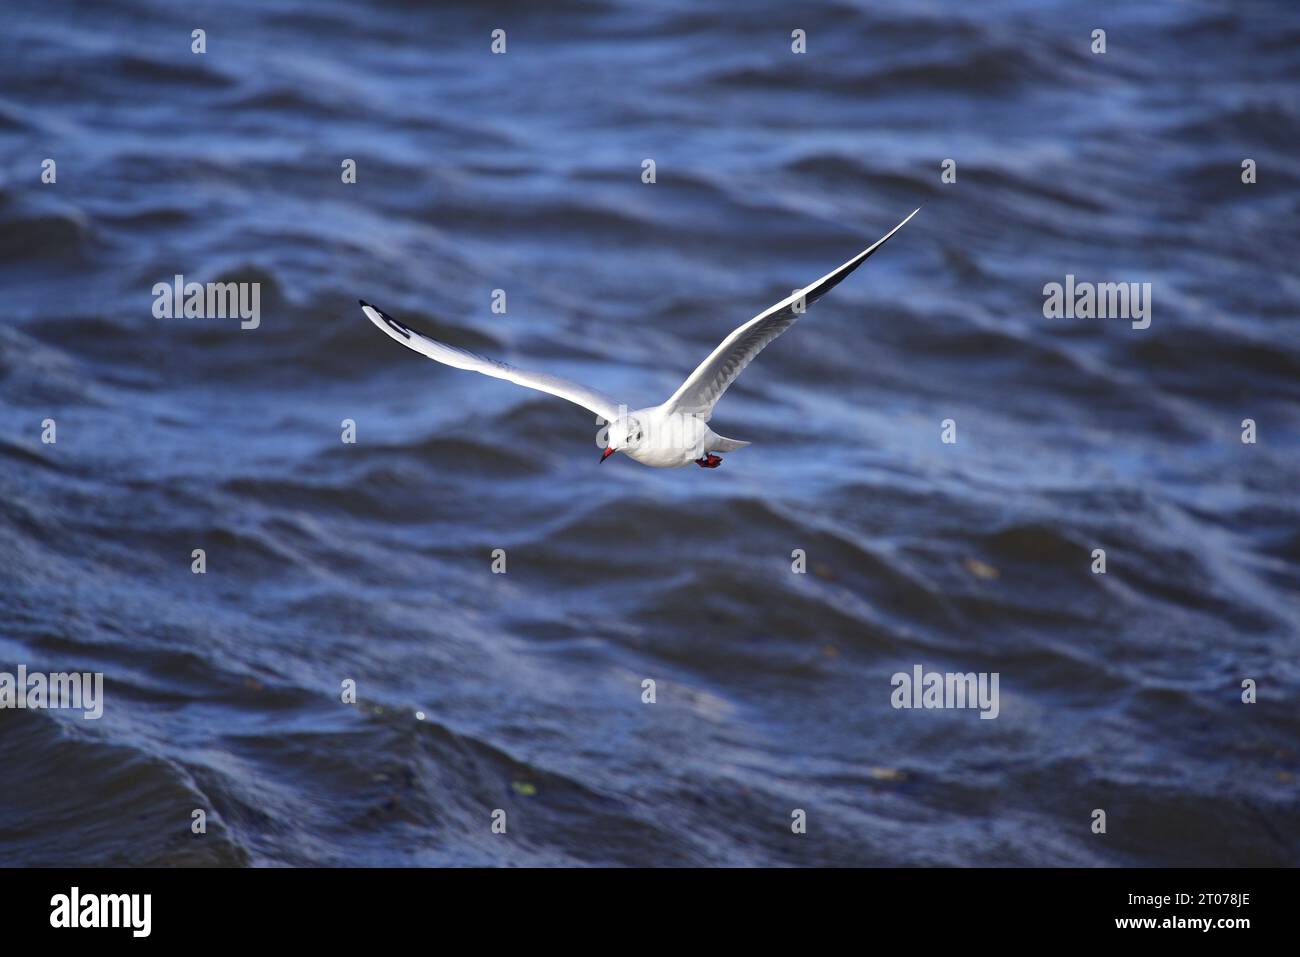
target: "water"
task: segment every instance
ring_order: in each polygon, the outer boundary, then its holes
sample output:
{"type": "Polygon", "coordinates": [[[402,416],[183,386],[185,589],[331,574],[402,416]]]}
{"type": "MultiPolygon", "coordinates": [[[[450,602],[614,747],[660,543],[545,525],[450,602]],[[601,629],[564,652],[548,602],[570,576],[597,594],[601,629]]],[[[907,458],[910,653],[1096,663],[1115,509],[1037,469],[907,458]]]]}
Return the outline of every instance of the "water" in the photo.
{"type": "Polygon", "coordinates": [[[755,5],[573,1],[540,13],[526,4],[54,3],[9,14],[0,42],[0,405],[0,669],[103,671],[106,714],[96,723],[65,711],[0,711],[0,864],[1293,865],[1300,859],[1296,456],[1300,447],[1297,219],[1300,14],[1292,4],[1164,2],[1107,7],[1059,2],[755,5]],[[359,296],[456,345],[585,380],[636,406],[660,402],[733,326],[843,261],[924,201],[922,214],[754,363],[717,408],[716,431],[754,442],[717,470],[651,471],[621,457],[598,467],[594,419],[576,406],[424,361],[379,334],[358,312],[359,296]],[[1043,286],[1070,273],[1082,280],[1152,282],[1152,324],[1043,318],[1043,286]],[[914,667],[1000,674],[1000,713],[894,710],[889,678],[914,667]],[[261,283],[261,323],[153,318],[153,285],[175,276],[261,283]],[[190,834],[192,810],[208,811],[208,834],[190,834]],[[808,54],[789,52],[793,28],[807,30],[808,54]],[[488,52],[496,27],[507,29],[507,55],[488,52]],[[1108,834],[1091,834],[1092,809],[1107,810],[1108,834]],[[1259,703],[1241,704],[1242,679],[1258,682],[1259,703]],[[193,28],[207,30],[207,54],[189,52],[193,28]],[[1108,30],[1105,55],[1088,50],[1095,27],[1108,30]],[[39,183],[44,158],[57,160],[57,183],[39,183]],[[1258,443],[1241,443],[1242,418],[1257,422],[1258,443]],[[957,183],[940,183],[943,159],[957,160],[957,183]],[[57,444],[41,443],[42,419],[57,421],[57,444]],[[1091,573],[1093,548],[1106,549],[1107,574],[1091,573]],[[493,809],[507,811],[507,835],[491,833],[493,809]],[[791,834],[793,809],[807,811],[807,834],[791,834]],[[943,419],[956,421],[957,444],[939,442],[943,419]]]}

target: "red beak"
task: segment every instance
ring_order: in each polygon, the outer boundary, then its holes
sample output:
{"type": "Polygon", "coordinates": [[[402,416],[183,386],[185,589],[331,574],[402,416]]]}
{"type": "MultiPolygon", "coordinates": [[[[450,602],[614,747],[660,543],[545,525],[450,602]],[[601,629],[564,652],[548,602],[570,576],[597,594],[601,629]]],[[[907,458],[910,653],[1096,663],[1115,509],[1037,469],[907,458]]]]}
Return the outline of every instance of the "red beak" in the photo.
{"type": "Polygon", "coordinates": [[[617,450],[612,447],[607,447],[602,454],[600,461],[602,463],[617,450]]]}

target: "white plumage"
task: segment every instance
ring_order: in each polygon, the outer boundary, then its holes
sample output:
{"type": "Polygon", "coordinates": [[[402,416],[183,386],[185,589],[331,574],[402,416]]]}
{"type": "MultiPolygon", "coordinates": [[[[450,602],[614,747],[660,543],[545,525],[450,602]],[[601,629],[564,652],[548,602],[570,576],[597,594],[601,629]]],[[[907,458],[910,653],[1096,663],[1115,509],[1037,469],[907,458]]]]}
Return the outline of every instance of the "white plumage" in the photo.
{"type": "Polygon", "coordinates": [[[623,452],[642,464],[657,467],[680,467],[694,462],[704,467],[716,467],[722,460],[714,453],[735,450],[751,443],[719,436],[707,426],[717,402],[748,364],[774,339],[795,323],[804,310],[856,269],[916,214],[916,209],[882,238],[822,278],[782,300],[736,329],[702,362],[664,404],[631,411],[606,394],[563,377],[522,369],[431,339],[361,300],[363,311],[373,323],[396,341],[440,363],[498,378],[563,398],[593,412],[608,424],[608,441],[601,462],[614,452],[623,452]]]}

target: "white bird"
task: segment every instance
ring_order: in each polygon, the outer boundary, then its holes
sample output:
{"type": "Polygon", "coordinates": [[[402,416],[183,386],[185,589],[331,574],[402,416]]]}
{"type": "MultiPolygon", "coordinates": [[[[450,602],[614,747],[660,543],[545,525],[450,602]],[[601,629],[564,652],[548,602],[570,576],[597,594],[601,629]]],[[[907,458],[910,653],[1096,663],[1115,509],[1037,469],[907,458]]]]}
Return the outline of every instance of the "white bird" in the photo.
{"type": "Polygon", "coordinates": [[[774,339],[791,326],[806,308],[849,275],[919,212],[919,207],[878,241],[820,279],[789,296],[734,330],[695,370],[665,403],[632,411],[604,393],[556,375],[528,371],[439,342],[407,326],[360,299],[364,314],[380,329],[405,346],[443,364],[502,379],[560,397],[588,409],[607,423],[604,449],[600,461],[619,451],[645,465],[664,468],[682,467],[692,462],[704,468],[715,468],[723,462],[716,452],[727,452],[747,446],[749,442],[722,437],[707,427],[715,405],[744,368],[774,339]]]}

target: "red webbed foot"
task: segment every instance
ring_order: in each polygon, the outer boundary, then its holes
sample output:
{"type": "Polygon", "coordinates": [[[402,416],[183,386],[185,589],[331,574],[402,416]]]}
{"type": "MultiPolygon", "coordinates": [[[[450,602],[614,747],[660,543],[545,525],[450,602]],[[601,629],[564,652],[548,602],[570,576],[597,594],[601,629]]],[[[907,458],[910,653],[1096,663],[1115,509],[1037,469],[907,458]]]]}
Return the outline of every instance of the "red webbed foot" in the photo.
{"type": "Polygon", "coordinates": [[[700,459],[694,460],[697,465],[703,468],[716,468],[721,465],[723,460],[718,456],[708,452],[705,457],[700,459]]]}

